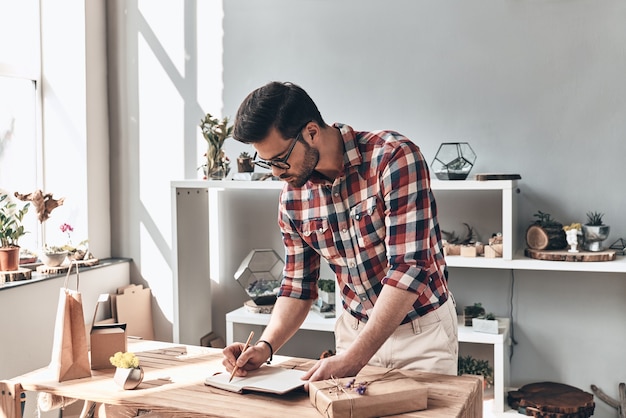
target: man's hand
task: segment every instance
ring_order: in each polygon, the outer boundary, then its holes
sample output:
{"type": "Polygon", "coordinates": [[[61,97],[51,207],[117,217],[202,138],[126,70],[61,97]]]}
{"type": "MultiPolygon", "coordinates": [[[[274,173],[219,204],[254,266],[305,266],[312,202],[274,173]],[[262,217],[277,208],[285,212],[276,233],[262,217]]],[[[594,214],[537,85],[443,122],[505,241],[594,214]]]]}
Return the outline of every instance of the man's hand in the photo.
{"type": "Polygon", "coordinates": [[[254,346],[250,346],[243,354],[242,351],[246,344],[237,342],[230,345],[223,349],[224,359],[223,357],[222,363],[229,373],[231,373],[237,363],[238,369],[235,376],[245,376],[249,370],[254,370],[260,367],[269,357],[269,348],[264,344],[259,344],[254,346]]]}
{"type": "MultiPolygon", "coordinates": [[[[358,364],[351,360],[346,353],[342,353],[319,360],[302,378],[303,380],[312,381],[318,381],[333,378],[337,378],[348,377],[357,375],[364,365],[358,364]]],[[[308,390],[308,384],[305,384],[305,390],[308,390]]]]}

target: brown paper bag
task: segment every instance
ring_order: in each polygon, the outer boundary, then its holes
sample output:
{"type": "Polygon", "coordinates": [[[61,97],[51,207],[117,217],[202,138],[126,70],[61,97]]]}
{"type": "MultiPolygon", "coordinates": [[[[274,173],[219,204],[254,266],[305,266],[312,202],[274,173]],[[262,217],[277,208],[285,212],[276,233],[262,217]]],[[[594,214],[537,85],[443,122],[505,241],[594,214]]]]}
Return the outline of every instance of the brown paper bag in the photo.
{"type": "Polygon", "coordinates": [[[78,264],[73,262],[69,268],[65,280],[64,287],[60,289],[60,294],[56,320],[50,367],[59,382],[91,376],[91,372],[81,294],[78,292],[79,280],[78,264]],[[69,289],[68,284],[73,265],[76,265],[76,290],[69,289]]]}

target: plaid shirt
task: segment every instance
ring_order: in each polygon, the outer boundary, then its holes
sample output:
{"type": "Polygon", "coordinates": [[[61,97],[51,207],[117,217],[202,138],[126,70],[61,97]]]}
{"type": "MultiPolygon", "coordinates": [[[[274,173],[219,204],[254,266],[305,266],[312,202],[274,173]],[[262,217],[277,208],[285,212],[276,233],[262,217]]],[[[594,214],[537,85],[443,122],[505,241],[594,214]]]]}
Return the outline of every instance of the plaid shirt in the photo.
{"type": "Polygon", "coordinates": [[[366,322],[384,284],[417,293],[418,298],[403,324],[436,309],[448,299],[447,275],[435,200],[431,190],[429,172],[419,148],[411,141],[398,133],[389,131],[357,132],[347,125],[335,124],[342,134],[344,142],[344,170],[332,183],[314,175],[302,188],[295,188],[286,183],[281,193],[279,205],[279,222],[286,251],[284,275],[278,295],[306,299],[317,299],[321,256],[325,258],[336,275],[343,302],[343,307],[355,317],[366,322]]]}

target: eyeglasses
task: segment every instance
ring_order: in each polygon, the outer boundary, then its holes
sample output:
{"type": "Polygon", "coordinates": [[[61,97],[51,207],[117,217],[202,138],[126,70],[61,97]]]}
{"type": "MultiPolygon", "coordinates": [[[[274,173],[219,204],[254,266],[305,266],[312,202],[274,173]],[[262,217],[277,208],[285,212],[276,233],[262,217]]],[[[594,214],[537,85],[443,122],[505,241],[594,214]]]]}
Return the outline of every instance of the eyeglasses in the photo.
{"type": "Polygon", "coordinates": [[[254,159],[254,164],[262,168],[271,170],[272,166],[283,170],[287,170],[291,168],[291,165],[287,162],[296,144],[301,136],[302,131],[306,125],[300,129],[297,135],[292,141],[289,147],[285,156],[281,158],[278,158],[270,160],[264,160],[260,159],[256,160],[257,155],[255,152],[254,159]]]}

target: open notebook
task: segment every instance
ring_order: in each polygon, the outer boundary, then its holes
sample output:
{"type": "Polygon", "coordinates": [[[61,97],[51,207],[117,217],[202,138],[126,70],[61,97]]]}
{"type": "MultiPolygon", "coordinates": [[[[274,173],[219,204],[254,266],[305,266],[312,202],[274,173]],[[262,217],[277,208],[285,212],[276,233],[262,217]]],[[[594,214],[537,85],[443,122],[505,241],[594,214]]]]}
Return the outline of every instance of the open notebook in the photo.
{"type": "Polygon", "coordinates": [[[307,372],[298,370],[269,366],[263,366],[258,369],[253,371],[249,371],[247,376],[243,377],[239,377],[235,376],[231,382],[228,382],[230,374],[225,371],[216,373],[210,376],[205,379],[205,385],[211,386],[230,391],[242,393],[245,390],[279,394],[283,394],[303,386],[305,381],[300,379],[307,372]]]}

